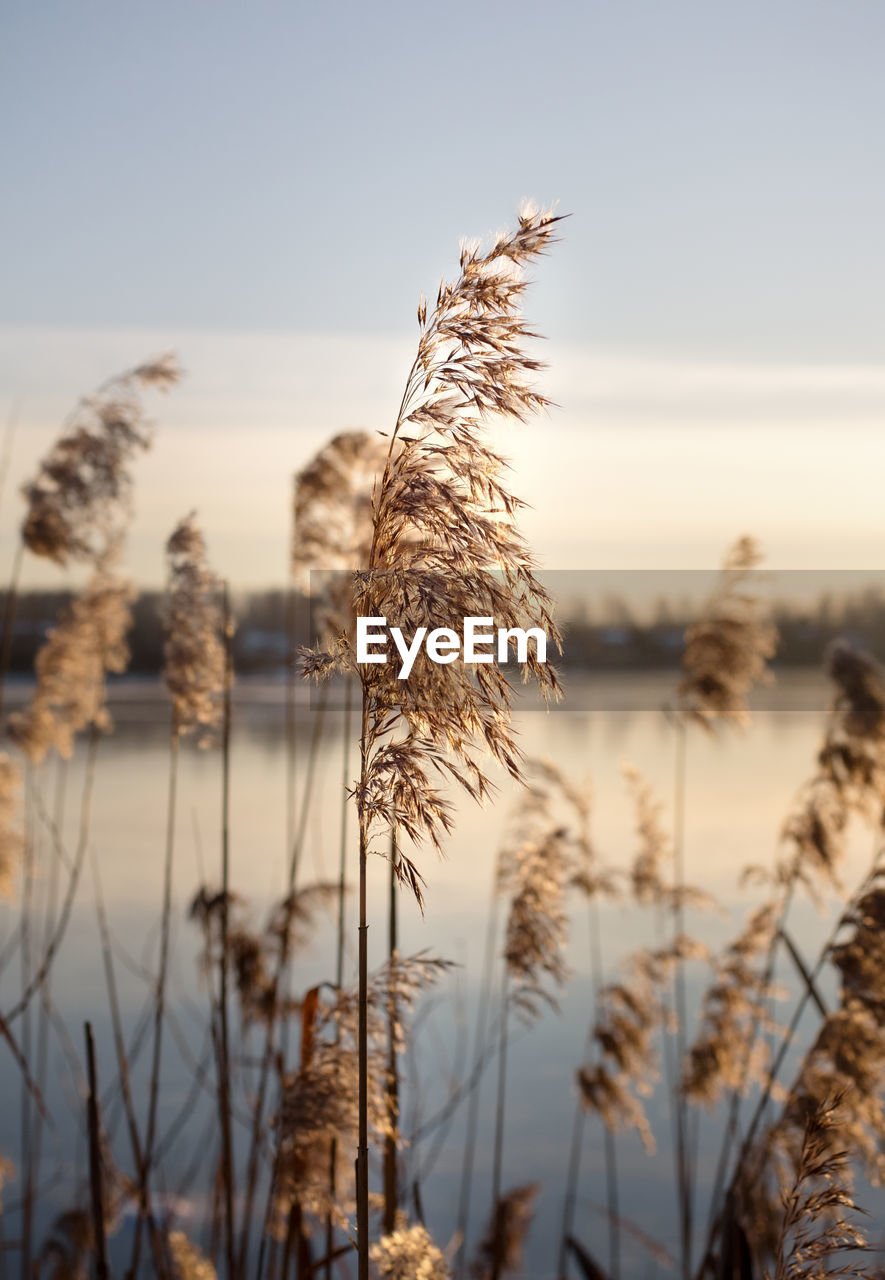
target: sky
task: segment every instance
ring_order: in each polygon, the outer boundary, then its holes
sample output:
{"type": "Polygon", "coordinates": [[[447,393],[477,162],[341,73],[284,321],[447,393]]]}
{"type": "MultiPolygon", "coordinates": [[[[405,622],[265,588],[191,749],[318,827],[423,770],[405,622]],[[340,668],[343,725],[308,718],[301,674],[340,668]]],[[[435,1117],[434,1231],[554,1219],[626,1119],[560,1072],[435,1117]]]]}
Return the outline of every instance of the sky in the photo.
{"type": "MultiPolygon", "coordinates": [[[[739,533],[756,533],[776,567],[880,567],[885,518],[882,510],[885,293],[883,144],[885,10],[876,0],[574,3],[329,3],[157,0],[149,6],[7,0],[0,14],[0,107],[4,193],[0,212],[0,422],[17,422],[0,508],[0,577],[11,555],[21,505],[16,493],[80,396],[118,370],[174,346],[188,374],[180,389],[150,405],[159,427],[153,452],[139,463],[129,565],[145,585],[162,581],[162,543],[179,516],[197,508],[218,570],[241,586],[284,580],[290,475],[338,428],[390,426],[411,359],[418,295],[455,271],[460,237],[493,235],[527,197],[571,215],[526,300],[527,316],[546,337],[544,389],[558,404],[543,420],[506,431],[515,491],[532,503],[524,525],[537,554],[550,568],[707,568],[739,533]]],[[[59,574],[30,563],[28,581],[57,582],[59,574]]]]}

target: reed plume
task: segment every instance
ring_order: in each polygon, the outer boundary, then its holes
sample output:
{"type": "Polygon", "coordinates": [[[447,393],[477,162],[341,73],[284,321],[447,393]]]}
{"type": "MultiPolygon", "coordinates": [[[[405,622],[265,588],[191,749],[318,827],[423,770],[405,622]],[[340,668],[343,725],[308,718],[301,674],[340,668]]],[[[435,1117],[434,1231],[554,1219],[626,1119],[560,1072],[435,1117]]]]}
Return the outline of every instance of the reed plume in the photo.
{"type": "Polygon", "coordinates": [[[538,1184],[528,1184],[511,1189],[497,1199],[485,1236],[479,1246],[473,1273],[475,1280],[489,1280],[490,1276],[519,1271],[522,1267],[524,1246],[533,1217],[535,1203],[540,1188],[538,1184]]]}
{"type": "Polygon", "coordinates": [[[311,570],[347,572],[368,566],[373,536],[373,485],[384,464],[388,447],[383,437],[363,431],[347,431],[334,436],[295,477],[293,522],[291,552],[291,572],[296,585],[304,592],[309,591],[311,570]]]}
{"type": "Polygon", "coordinates": [[[564,986],[569,974],[565,953],[568,935],[568,917],[565,905],[566,887],[574,872],[567,830],[558,827],[524,836],[518,847],[508,852],[510,864],[511,900],[505,935],[504,959],[508,976],[508,992],[511,1005],[528,1021],[536,1020],[545,1004],[557,1008],[556,999],[544,980],[555,988],[564,986]]]}
{"type": "Polygon", "coordinates": [[[164,391],[176,384],[181,374],[176,358],[170,352],[107,381],[96,393],[79,404],[40,467],[36,477],[22,488],[28,507],[22,527],[22,542],[34,554],[66,566],[71,560],[96,563],[117,540],[128,515],[131,484],[130,464],[134,456],[150,447],[153,429],[142,404],[141,392],[149,387],[164,391]]]}
{"type": "Polygon", "coordinates": [[[171,1231],[168,1237],[168,1244],[173,1268],[171,1280],[217,1280],[217,1274],[213,1265],[187,1237],[182,1231],[171,1231]]]}
{"type": "Polygon", "coordinates": [[[684,674],[677,691],[680,714],[710,731],[719,724],[730,724],[744,728],[750,721],[746,698],[753,685],[772,679],[766,665],[777,649],[777,631],[767,618],[763,604],[752,591],[762,557],[761,549],[753,538],[744,535],[726,553],[717,586],[703,607],[700,619],[686,631],[683,657],[684,674]]]}
{"type": "Polygon", "coordinates": [[[777,925],[777,907],[770,902],[752,911],[739,935],[728,944],[716,961],[714,980],[704,994],[697,1035],[683,1065],[682,1088],[688,1100],[711,1108],[727,1089],[744,1093],[750,1085],[763,1080],[768,1056],[766,1042],[758,1037],[760,1030],[772,1029],[769,1005],[776,992],[769,979],[766,961],[774,942],[777,925]]]}
{"type": "Polygon", "coordinates": [[[370,1246],[370,1256],[375,1265],[380,1280],[449,1280],[451,1273],[442,1253],[435,1244],[424,1226],[419,1223],[408,1225],[406,1216],[400,1211],[397,1215],[395,1230],[370,1246]]]}
{"type": "Polygon", "coordinates": [[[51,748],[66,759],[71,755],[76,734],[91,724],[99,732],[109,733],[113,725],[106,703],[106,675],[125,671],[130,656],[125,636],[131,624],[130,603],[134,597],[130,584],[116,575],[109,561],[99,564],[81,595],[62,613],[58,622],[50,631],[35,661],[37,685],[27,709],[9,716],[9,735],[32,763],[40,763],[51,748]]]}
{"type": "MultiPolygon", "coordinates": [[[[827,1014],[804,1058],[778,1118],[764,1132],[752,1149],[744,1152],[735,1177],[746,1219],[756,1234],[774,1248],[771,1236],[772,1202],[777,1191],[783,1196],[801,1165],[803,1136],[810,1117],[836,1097],[840,1098],[829,1123],[821,1129],[816,1142],[833,1159],[850,1150],[873,1185],[885,1184],[885,1004],[882,993],[885,976],[885,872],[879,862],[843,915],[839,937],[826,953],[840,975],[839,1005],[827,1014]]],[[[851,1169],[846,1165],[842,1176],[846,1186],[851,1186],[851,1169]]]]}
{"type": "MultiPolygon", "coordinates": [[[[275,1122],[280,1152],[277,1192],[277,1220],[284,1223],[294,1202],[303,1212],[322,1220],[330,1216],[344,1228],[354,1207],[354,1168],[351,1154],[359,1123],[358,1085],[359,1069],[359,992],[337,991],[331,1000],[317,1002],[299,1068],[285,1077],[280,1112],[275,1122]],[[330,1188],[329,1163],[333,1143],[337,1162],[333,1196],[330,1188]]],[[[371,975],[367,991],[368,1123],[375,1140],[383,1140],[391,1130],[387,1099],[388,1027],[387,1015],[391,989],[395,994],[401,1021],[393,1028],[399,1054],[405,1052],[405,1019],[420,994],[436,982],[449,967],[446,962],[421,954],[388,963],[371,975]]]]}
{"type": "MultiPolygon", "coordinates": [[[[373,496],[373,533],[366,570],[355,575],[354,610],[358,616],[383,616],[411,636],[420,626],[460,625],[465,617],[491,617],[499,627],[540,627],[554,645],[560,642],[546,594],[533,573],[533,561],[514,521],[521,504],[504,482],[504,462],[487,441],[485,426],[491,417],[523,421],[548,403],[530,384],[541,365],[523,347],[533,335],[518,311],[526,285],[519,272],[550,245],[558,217],[526,208],[513,232],[499,235],[489,251],[464,244],[457,280],[441,284],[431,314],[423,297],[418,306],[419,345],[389,439],[385,466],[373,496]]],[[[439,849],[452,821],[450,804],[437,785],[441,778],[456,782],[478,801],[490,791],[479,753],[488,753],[516,778],[521,778],[520,757],[511,726],[512,689],[497,665],[477,666],[475,678],[462,663],[435,664],[425,655],[418,659],[409,680],[399,681],[388,663],[358,668],[362,691],[359,780],[355,789],[360,843],[360,1095],[358,1251],[360,1280],[368,1280],[369,1240],[366,1026],[366,866],[374,827],[381,824],[414,842],[428,841],[439,849]]],[[[304,676],[327,676],[334,668],[355,669],[352,647],[345,639],[332,653],[306,655],[304,676]]],[[[524,679],[534,678],[546,696],[559,695],[555,672],[529,651],[521,663],[524,679]]],[[[423,903],[421,872],[398,843],[397,875],[423,903]]]]}
{"type": "MultiPolygon", "coordinates": [[[[525,212],[515,232],[501,236],[485,255],[475,246],[463,247],[459,279],[442,284],[430,318],[423,298],[419,310],[420,341],[374,495],[372,539],[367,570],[357,575],[354,604],[360,616],[385,616],[409,635],[421,625],[440,626],[471,616],[492,616],[501,627],[541,626],[554,644],[559,640],[546,595],[532,572],[532,560],[513,520],[522,504],[508,491],[503,478],[505,463],[484,438],[484,424],[493,414],[523,420],[548,403],[530,386],[529,377],[542,366],[521,349],[532,335],[517,311],[525,285],[517,270],[548,247],[557,219],[551,213],[525,212]]],[[[496,665],[476,667],[476,681],[461,663],[437,664],[420,656],[408,681],[398,681],[390,664],[359,668],[365,700],[365,764],[356,797],[365,832],[377,821],[438,846],[451,821],[449,807],[431,781],[440,774],[453,778],[479,799],[488,792],[488,782],[476,754],[480,745],[516,776],[520,775],[519,754],[509,726],[510,685],[496,665]],[[407,735],[391,742],[391,728],[401,718],[407,735]]],[[[305,656],[305,674],[321,676],[338,666],[355,666],[348,650],[305,656]]],[[[555,671],[529,654],[523,669],[550,695],[558,693],[555,671]]],[[[410,857],[400,856],[403,875],[418,894],[421,880],[410,857]]]]}
{"type": "Polygon", "coordinates": [[[18,795],[21,785],[21,773],[6,753],[0,754],[0,900],[11,897],[15,873],[24,847],[23,833],[17,829],[18,795]]]}
{"type": "Polygon", "coordinates": [[[207,565],[205,541],[196,523],[195,513],[191,513],[178,524],[167,542],[168,584],[163,614],[166,637],[164,648],[164,677],[173,703],[173,735],[178,738],[196,731],[201,731],[200,745],[205,745],[220,725],[225,664],[221,611],[218,600],[220,582],[207,565]]]}
{"type": "Polygon", "coordinates": [[[847,1176],[848,1151],[835,1149],[843,1138],[840,1110],[845,1095],[837,1094],[818,1101],[806,1118],[801,1149],[793,1183],[784,1196],[782,1220],[775,1255],[774,1280],[825,1280],[829,1277],[848,1276],[871,1280],[882,1273],[844,1261],[844,1252],[863,1250],[866,1246],[866,1236],[852,1220],[859,1212],[853,1198],[847,1176]]]}
{"type": "Polygon", "coordinates": [[[15,1167],[13,1163],[4,1157],[0,1157],[0,1215],[2,1215],[2,1194],[7,1180],[15,1176],[15,1167]]]}
{"type": "Polygon", "coordinates": [[[593,1037],[599,1051],[597,1060],[581,1067],[577,1074],[578,1087],[584,1107],[596,1113],[611,1133],[635,1129],[649,1154],[655,1150],[655,1140],[640,1099],[652,1092],[658,1073],[654,1036],[664,1019],[665,1011],[655,985],[661,974],[648,963],[649,953],[641,952],[625,963],[622,979],[608,984],[600,991],[598,999],[600,1011],[594,1024],[593,1037]]]}
{"type": "Polygon", "coordinates": [[[621,769],[634,805],[637,841],[637,850],[631,862],[630,883],[632,894],[637,905],[644,906],[659,905],[669,900],[672,884],[673,842],[663,823],[663,805],[656,798],[651,786],[633,765],[624,764],[621,769]]]}
{"type": "Polygon", "coordinates": [[[841,641],[830,649],[827,672],[836,685],[836,694],[829,710],[823,745],[818,755],[817,771],[800,793],[796,807],[785,823],[782,834],[791,852],[777,868],[782,883],[802,883],[815,895],[818,881],[837,885],[847,829],[852,814],[858,814],[879,826],[885,797],[885,688],[879,668],[870,656],[841,641]]]}

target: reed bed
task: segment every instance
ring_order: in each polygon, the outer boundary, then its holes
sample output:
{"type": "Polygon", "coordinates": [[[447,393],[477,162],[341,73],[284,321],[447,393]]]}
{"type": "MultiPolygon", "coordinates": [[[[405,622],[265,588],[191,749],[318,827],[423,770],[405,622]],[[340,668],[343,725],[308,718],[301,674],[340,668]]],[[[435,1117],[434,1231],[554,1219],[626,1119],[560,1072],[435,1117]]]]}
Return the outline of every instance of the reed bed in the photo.
{"type": "Polygon", "coordinates": [[[384,617],[408,634],[473,616],[545,631],[553,650],[563,638],[519,524],[521,505],[490,431],[495,422],[528,424],[549,405],[535,384],[542,371],[523,312],[527,270],[554,244],[562,219],[530,207],[488,247],[465,243],[455,277],[418,306],[418,342],[396,416],[383,432],[341,432],[294,474],[286,625],[290,652],[280,696],[285,762],[280,874],[269,905],[254,877],[235,877],[236,602],[213,569],[195,512],[180,520],[167,541],[168,587],[163,611],[168,758],[158,900],[142,907],[156,931],[140,959],[121,937],[104,899],[103,863],[128,852],[94,847],[96,785],[114,741],[107,680],[126,671],[133,590],[122,571],[135,461],[154,438],[146,398],[180,381],[176,358],[163,355],[112,379],[77,407],[23,495],[25,507],[5,612],[0,689],[7,669],[24,553],[90,569],[88,583],[44,639],[28,701],[5,718],[7,745],[0,757],[0,893],[6,901],[0,1020],[8,1077],[18,1076],[19,1150],[0,1155],[0,1278],[159,1277],[168,1280],[496,1279],[526,1275],[597,1280],[672,1272],[687,1280],[883,1275],[872,1228],[863,1232],[859,1205],[885,1182],[885,848],[885,684],[874,658],[842,642],[825,657],[833,693],[819,750],[764,863],[748,849],[745,878],[756,896],[732,937],[709,923],[719,904],[686,876],[686,825],[699,759],[722,734],[750,730],[749,694],[768,674],[778,639],[755,587],[762,553],[748,536],[727,551],[718,583],[684,636],[681,674],[660,714],[674,789],[662,798],[632,764],[622,770],[634,819],[617,854],[597,848],[590,781],[573,779],[573,761],[529,759],[514,723],[514,672],[552,704],[563,695],[556,668],[528,652],[510,665],[435,664],[422,654],[405,682],[388,666],[355,662],[354,617],[384,617]],[[475,1027],[466,1035],[461,971],[450,955],[403,954],[401,914],[407,904],[433,917],[433,865],[424,850],[445,853],[462,797],[485,804],[502,786],[517,793],[498,842],[475,1027]],[[545,1189],[515,1138],[513,1069],[579,985],[587,997],[585,1050],[555,1068],[575,1118],[555,1140],[563,1158],[556,1229],[546,1231],[544,1272],[525,1270],[545,1189]],[[105,983],[105,1021],[74,1028],[61,1004],[72,917],[89,911],[105,983]],[[183,763],[198,753],[213,779],[218,840],[195,828],[201,875],[182,888],[183,763]],[[673,1227],[665,1242],[646,1229],[636,1194],[637,1143],[663,1165],[673,1227]],[[835,921],[810,961],[791,925],[804,898],[828,908],[835,921]],[[869,870],[859,886],[841,884],[847,842],[862,829],[873,846],[869,870]],[[315,645],[294,655],[295,601],[311,585],[315,645]],[[603,924],[641,921],[643,944],[608,956],[603,924]],[[70,1109],[70,1150],[53,1171],[46,1160],[60,1100],[70,1109]],[[369,903],[385,902],[383,961],[369,967],[369,903]],[[330,720],[338,714],[343,748],[331,769],[334,803],[323,800],[330,720]],[[445,1193],[432,1169],[441,1151],[455,1152],[445,1193]],[[321,833],[337,852],[328,875],[312,847],[321,833]],[[140,1010],[120,1001],[122,974],[143,992],[140,1010]],[[325,935],[329,960],[322,978],[307,977],[325,935]],[[182,988],[180,958],[189,948],[199,961],[182,988]],[[52,1087],[51,1062],[65,1065],[66,1092],[52,1087]],[[307,712],[300,677],[322,686],[307,712]],[[92,904],[83,903],[86,862],[92,865],[92,904]],[[579,946],[590,956],[587,972],[574,973],[579,946]],[[424,1078],[434,1058],[439,1069],[433,1094],[424,1078]]]}

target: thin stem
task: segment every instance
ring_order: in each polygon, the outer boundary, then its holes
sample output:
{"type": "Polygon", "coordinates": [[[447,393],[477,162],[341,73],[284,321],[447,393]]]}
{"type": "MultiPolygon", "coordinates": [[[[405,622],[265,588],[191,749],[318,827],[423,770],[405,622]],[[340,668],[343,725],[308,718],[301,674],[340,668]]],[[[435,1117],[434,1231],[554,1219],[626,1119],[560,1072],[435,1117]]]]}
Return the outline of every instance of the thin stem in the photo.
{"type": "Polygon", "coordinates": [[[87,1022],[85,1026],[89,1091],[87,1105],[89,1144],[90,1179],[96,1280],[110,1280],[105,1231],[100,1134],[100,1123],[94,1041],[91,1024],[87,1022]]]}
{"type": "MultiPolygon", "coordinates": [[[[456,1277],[460,1280],[464,1280],[467,1262],[469,1215],[472,1198],[472,1181],[474,1166],[478,1116],[481,1092],[478,1079],[469,1099],[462,1167],[456,1234],[458,1245],[456,1277]]],[[[486,1050],[488,1013],[491,993],[495,945],[498,931],[499,897],[497,890],[497,869],[493,867],[493,872],[486,931],[486,939],[483,972],[474,1037],[474,1059],[473,1074],[476,1075],[486,1050]]]]}
{"type": "MultiPolygon", "coordinates": [[[[6,1024],[11,1024],[25,1011],[36,992],[41,989],[63,939],[69,920],[86,852],[89,830],[91,803],[95,774],[95,763],[100,734],[99,729],[93,724],[90,729],[90,733],[80,813],[80,819],[78,839],[65,896],[54,933],[45,950],[39,967],[17,1003],[5,1017],[6,1024]]],[[[57,853],[63,850],[60,834],[57,830],[53,834],[57,853]]]]}
{"type": "MultiPolygon", "coordinates": [[[[576,1102],[559,1249],[557,1271],[560,1280],[566,1280],[568,1263],[568,1240],[574,1233],[574,1223],[586,1113],[579,1096],[576,1102]]],[[[605,1172],[608,1209],[609,1265],[609,1280],[620,1280],[620,1223],[619,1219],[616,1150],[615,1137],[603,1122],[605,1172]]],[[[604,980],[604,971],[598,894],[594,894],[589,905],[590,974],[594,1006],[598,1006],[599,996],[604,980]]],[[[594,1010],[585,1043],[585,1053],[589,1054],[594,1041],[594,1024],[597,1015],[594,1010]]]]}
{"type": "Polygon", "coordinates": [[[150,1078],[150,1097],[145,1152],[146,1174],[149,1170],[155,1141],[162,1043],[162,1036],[169,953],[174,844],[179,746],[179,736],[173,724],[170,745],[170,756],[168,786],[166,843],[163,889],[160,955],[156,994],[152,1064],[150,1078]]]}
{"type": "MultiPolygon", "coordinates": [[[[369,1280],[369,1263],[368,1092],[368,1019],[367,896],[368,819],[364,811],[359,812],[359,873],[358,1024],[358,1147],[356,1167],[358,1274],[358,1280],[369,1280]]],[[[368,696],[364,685],[360,742],[361,780],[366,780],[368,768],[368,696]]]]}
{"type": "MultiPolygon", "coordinates": [[[[290,857],[294,846],[296,802],[296,735],[297,723],[296,700],[296,685],[297,675],[295,663],[296,625],[296,593],[293,575],[292,559],[290,554],[289,579],[286,597],[286,617],[285,621],[287,645],[285,724],[286,758],[286,857],[290,857]]],[[[298,477],[294,475],[291,505],[292,519],[292,539],[294,544],[294,516],[298,477]]]]}
{"type": "Polygon", "coordinates": [[[228,1013],[228,956],[229,934],[230,848],[229,818],[230,814],[230,750],[233,672],[233,630],[228,587],[225,582],[223,594],[225,665],[222,743],[222,898],[220,928],[221,936],[219,1013],[220,1041],[218,1048],[219,1100],[222,1143],[221,1159],[224,1205],[224,1237],[228,1280],[234,1280],[235,1272],[233,1188],[233,1161],[230,1086],[230,1055],[228,1013]]]}
{"type": "MultiPolygon", "coordinates": [[[[38,1027],[36,1083],[41,1095],[45,1095],[49,1058],[51,994],[51,971],[46,974],[41,990],[38,1027]]],[[[47,946],[54,928],[57,909],[60,865],[60,855],[55,848],[50,862],[48,890],[41,941],[41,952],[47,946]]],[[[62,824],[68,762],[60,757],[56,761],[56,780],[54,804],[54,822],[57,830],[62,824]]],[[[39,1183],[42,1158],[43,1118],[38,1111],[33,1140],[33,1174],[35,1182],[39,1183]]],[[[28,1233],[26,1228],[24,1232],[26,1238],[28,1233]]]]}
{"type": "Polygon", "coordinates": [[[492,1179],[493,1258],[490,1280],[499,1280],[502,1262],[502,1242],[499,1237],[498,1220],[498,1206],[501,1196],[504,1127],[506,1095],[507,1055],[509,1034],[509,972],[506,963],[502,980],[501,1009],[502,1028],[499,1046],[496,1115],[492,1179]]]}
{"type": "Polygon", "coordinates": [[[107,987],[121,1092],[134,1163],[139,1173],[139,1217],[134,1235],[131,1259],[128,1274],[134,1276],[138,1275],[142,1220],[147,1222],[155,1269],[158,1276],[165,1274],[159,1243],[156,1223],[151,1205],[146,1163],[140,1140],[131,1083],[130,1065],[125,1045],[112,953],[111,942],[97,862],[93,859],[92,867],[94,884],[96,913],[101,941],[103,962],[107,987]]]}
{"type": "MultiPolygon", "coordinates": [[[[277,1019],[286,1002],[279,997],[288,990],[288,971],[291,947],[291,924],[296,902],[296,880],[307,829],[307,822],[328,699],[328,687],[323,685],[312,731],[302,803],[300,822],[292,844],[287,843],[288,868],[288,893],[285,905],[280,950],[273,978],[271,1012],[267,1023],[256,1099],[252,1112],[253,1117],[246,1180],[246,1192],[239,1252],[240,1271],[244,1270],[247,1261],[253,1207],[257,1184],[259,1157],[266,1098],[276,1047],[277,1019]]],[[[288,1055],[288,1023],[283,1021],[279,1057],[285,1062],[288,1055]]]]}
{"type": "Polygon", "coordinates": [[[155,997],[152,1057],[149,1088],[149,1104],[142,1175],[142,1204],[147,1204],[146,1193],[154,1155],[158,1108],[164,1017],[169,955],[172,888],[179,746],[179,735],[173,711],[173,720],[171,732],[167,808],[166,848],[165,853],[159,969],[155,997]]]}
{"type": "Polygon", "coordinates": [[[682,1065],[685,1053],[687,1022],[687,1005],[684,966],[678,950],[684,927],[685,845],[684,838],[686,760],[686,726],[683,718],[678,715],[675,722],[676,736],[674,790],[674,900],[673,915],[674,943],[677,949],[674,971],[674,998],[676,1017],[676,1066],[673,1083],[677,1155],[677,1182],[680,1216],[681,1267],[684,1280],[691,1280],[692,1198],[691,1176],[687,1143],[685,1098],[680,1086],[682,1065]]]}
{"type": "MultiPolygon", "coordinates": [[[[342,772],[341,820],[340,831],[335,980],[336,992],[340,995],[343,986],[346,910],[346,867],[349,803],[347,791],[350,778],[350,741],[353,687],[351,676],[346,674],[344,692],[342,772]]],[[[326,1221],[326,1257],[324,1267],[326,1280],[332,1280],[332,1268],[335,1249],[335,1228],[331,1208],[326,1221]]],[[[337,1137],[333,1135],[330,1143],[329,1174],[330,1205],[334,1205],[336,1193],[338,1148],[337,1137]]],[[[336,1044],[340,1037],[340,1027],[337,1018],[334,1035],[336,1044]]]]}
{"type": "Polygon", "coordinates": [[[395,1230],[398,1201],[398,1166],[397,1140],[399,1125],[399,1096],[397,1050],[396,1046],[398,1015],[396,992],[396,968],[398,956],[398,883],[396,871],[398,853],[396,829],[392,827],[390,835],[388,962],[389,966],[388,1017],[387,1107],[389,1132],[385,1140],[384,1159],[384,1233],[389,1234],[395,1230]]]}
{"type": "MultiPolygon", "coordinates": [[[[30,984],[32,950],[31,927],[34,887],[35,834],[32,818],[33,810],[32,792],[35,784],[33,767],[29,766],[26,775],[26,807],[29,815],[27,836],[23,850],[24,868],[21,918],[22,925],[20,963],[22,992],[26,992],[30,984]]],[[[25,1278],[31,1275],[31,1255],[33,1228],[34,1189],[35,1175],[33,1164],[31,1096],[24,1078],[21,1085],[20,1110],[21,1160],[24,1176],[24,1201],[22,1219],[22,1271],[25,1278]]],[[[26,1006],[22,1026],[22,1051],[27,1061],[31,1060],[32,1041],[31,1010],[26,1006]]]]}

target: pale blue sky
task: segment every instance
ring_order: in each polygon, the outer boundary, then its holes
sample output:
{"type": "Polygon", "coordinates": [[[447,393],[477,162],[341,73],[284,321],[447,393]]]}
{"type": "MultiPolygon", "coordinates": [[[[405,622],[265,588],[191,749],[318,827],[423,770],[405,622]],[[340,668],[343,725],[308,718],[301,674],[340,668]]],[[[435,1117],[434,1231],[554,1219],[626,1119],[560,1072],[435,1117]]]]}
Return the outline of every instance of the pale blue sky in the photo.
{"type": "Polygon", "coordinates": [[[23,477],[76,397],[122,365],[175,344],[191,377],[160,411],[167,427],[147,468],[131,547],[138,576],[158,580],[160,533],[178,517],[171,496],[201,510],[225,570],[243,582],[279,579],[285,559],[286,476],[336,426],[387,426],[406,370],[417,296],[455,268],[458,237],[504,227],[525,195],[573,214],[530,295],[529,316],[549,338],[550,389],[562,407],[540,428],[515,438],[516,488],[535,504],[530,533],[551,566],[713,564],[728,537],[754,531],[782,564],[881,562],[880,440],[885,404],[885,155],[885,6],[877,0],[592,0],[588,3],[313,3],[231,0],[158,0],[146,5],[94,0],[5,0],[0,16],[3,199],[0,203],[0,413],[16,398],[24,406],[11,483],[23,477]],[[223,429],[223,450],[204,448],[223,429]]]}
{"type": "Polygon", "coordinates": [[[885,315],[885,169],[881,125],[885,115],[885,7],[876,0],[677,0],[410,4],[376,1],[160,0],[138,5],[107,0],[5,0],[0,43],[0,112],[7,123],[0,225],[5,262],[0,321],[398,332],[407,327],[418,289],[451,262],[458,235],[487,232],[507,221],[520,196],[554,200],[574,216],[535,307],[548,332],[597,342],[769,358],[878,359],[885,315]]]}

